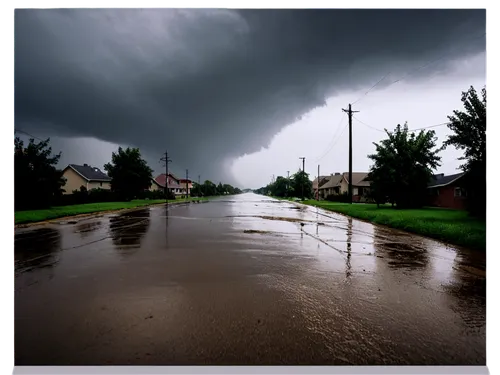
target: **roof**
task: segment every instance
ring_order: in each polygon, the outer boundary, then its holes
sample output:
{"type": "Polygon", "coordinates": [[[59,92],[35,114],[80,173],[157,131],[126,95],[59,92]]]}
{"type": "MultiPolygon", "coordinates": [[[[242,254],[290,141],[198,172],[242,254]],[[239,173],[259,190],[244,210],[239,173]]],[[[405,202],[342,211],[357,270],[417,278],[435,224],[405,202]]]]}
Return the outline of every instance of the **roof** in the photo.
{"type": "MultiPolygon", "coordinates": [[[[352,186],[368,187],[370,186],[370,182],[364,179],[366,179],[368,175],[368,173],[366,172],[352,172],[352,186]]],[[[349,183],[349,173],[344,171],[343,176],[348,183],[349,183]]]]}
{"type": "Polygon", "coordinates": [[[464,175],[463,171],[462,173],[455,174],[446,176],[443,175],[445,174],[440,174],[434,175],[428,185],[428,188],[439,187],[448,185],[452,183],[460,178],[464,175]]]}
{"type": "Polygon", "coordinates": [[[340,175],[334,175],[330,176],[329,180],[324,184],[320,186],[320,189],[334,188],[335,187],[340,186],[340,184],[343,178],[343,176],[339,174],[340,175]]]}
{"type": "Polygon", "coordinates": [[[111,178],[97,167],[93,167],[89,165],[85,164],[83,166],[74,164],[69,164],[68,167],[72,169],[81,176],[88,181],[101,181],[106,182],[111,181],[111,178]]]}
{"type": "MultiPolygon", "coordinates": [[[[178,181],[179,181],[175,176],[170,173],[169,172],[170,180],[168,186],[169,189],[176,188],[182,188],[178,181]]],[[[159,174],[155,179],[156,183],[161,186],[164,187],[165,187],[166,177],[166,175],[164,174],[159,174]]]]}
{"type": "MultiPolygon", "coordinates": [[[[319,177],[320,187],[329,180],[330,176],[321,176],[319,177]]],[[[312,183],[313,189],[316,189],[318,184],[318,178],[315,178],[312,183]]]]}

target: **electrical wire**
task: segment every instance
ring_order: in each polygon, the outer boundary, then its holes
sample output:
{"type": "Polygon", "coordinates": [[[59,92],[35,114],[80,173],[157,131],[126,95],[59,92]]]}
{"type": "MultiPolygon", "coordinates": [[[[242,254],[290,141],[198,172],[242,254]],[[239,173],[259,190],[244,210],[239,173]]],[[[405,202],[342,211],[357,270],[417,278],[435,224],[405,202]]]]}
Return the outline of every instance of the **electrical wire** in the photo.
{"type": "MultiPolygon", "coordinates": [[[[412,132],[415,131],[416,131],[432,128],[443,126],[450,124],[450,122],[446,122],[444,123],[436,124],[422,127],[413,129],[407,129],[412,132]]],[[[374,127],[360,120],[356,117],[353,114],[353,118],[355,119],[362,124],[374,130],[385,133],[385,130],[382,130],[374,127]]]]}
{"type": "Polygon", "coordinates": [[[348,124],[346,124],[342,131],[334,142],[328,150],[318,159],[315,162],[322,160],[325,156],[329,154],[337,143],[341,138],[348,126],[348,124]]]}
{"type": "Polygon", "coordinates": [[[31,137],[32,138],[42,141],[46,141],[29,133],[19,129],[14,129],[15,133],[17,132],[18,133],[24,134],[31,137]]]}
{"type": "Polygon", "coordinates": [[[339,134],[338,134],[340,129],[341,131],[341,126],[343,122],[346,117],[343,114],[337,126],[333,136],[329,143],[325,148],[325,151],[321,154],[322,156],[317,158],[312,162],[315,163],[321,160],[326,154],[330,152],[331,149],[336,141],[336,139],[339,134]]]}
{"type": "MultiPolygon", "coordinates": [[[[435,59],[428,62],[410,71],[394,81],[388,84],[386,88],[392,85],[401,81],[407,77],[443,59],[448,56],[451,52],[448,52],[435,59]]],[[[391,73],[389,72],[381,79],[376,83],[367,91],[362,96],[352,103],[352,105],[356,103],[366,96],[371,91],[382,81],[391,73]]],[[[477,39],[484,37],[487,33],[485,32],[470,39],[469,42],[471,42],[477,39]]]]}
{"type": "Polygon", "coordinates": [[[390,72],[385,75],[378,81],[369,89],[360,97],[355,101],[351,104],[353,105],[360,101],[363,98],[372,90],[381,82],[390,74],[390,72]]]}

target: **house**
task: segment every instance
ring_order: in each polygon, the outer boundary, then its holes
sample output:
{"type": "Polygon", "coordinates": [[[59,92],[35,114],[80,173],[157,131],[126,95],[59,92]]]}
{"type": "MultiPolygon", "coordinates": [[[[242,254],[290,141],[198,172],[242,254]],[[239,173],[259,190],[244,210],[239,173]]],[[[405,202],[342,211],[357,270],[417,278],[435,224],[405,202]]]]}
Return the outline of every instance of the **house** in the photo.
{"type": "MultiPolygon", "coordinates": [[[[171,173],[169,173],[168,178],[168,189],[177,196],[186,195],[186,179],[180,179],[171,173]],[[184,183],[181,182],[184,181],[184,183]]],[[[150,190],[164,189],[166,181],[166,174],[161,174],[156,177],[154,182],[151,187],[150,190]]],[[[192,186],[192,182],[188,179],[188,195],[192,186]]]]}
{"type": "Polygon", "coordinates": [[[329,180],[330,176],[319,176],[319,178],[317,177],[313,180],[312,185],[314,196],[317,200],[318,199],[318,195],[319,189],[318,185],[321,186],[327,182],[329,180]]]}
{"type": "Polygon", "coordinates": [[[338,195],[342,193],[342,188],[341,184],[343,180],[343,176],[339,173],[335,173],[330,175],[327,179],[327,181],[319,187],[319,199],[326,199],[330,195],[338,195]]]}
{"type": "Polygon", "coordinates": [[[75,190],[79,190],[83,186],[87,191],[98,188],[103,189],[111,189],[111,178],[103,172],[98,167],[93,167],[87,164],[80,165],[70,164],[63,170],[63,177],[66,181],[63,187],[65,194],[71,194],[75,190]]]}
{"type": "MultiPolygon", "coordinates": [[[[369,199],[370,187],[370,183],[367,179],[369,173],[363,172],[352,172],[352,202],[365,202],[369,199]]],[[[344,171],[343,175],[345,183],[346,189],[345,191],[348,191],[349,177],[349,173],[344,171]]]]}
{"type": "MultiPolygon", "coordinates": [[[[325,199],[330,195],[348,194],[349,185],[349,175],[348,171],[343,173],[339,173],[331,174],[327,182],[319,186],[319,199],[325,199]]],[[[368,200],[370,183],[367,179],[368,173],[364,172],[352,172],[352,188],[353,202],[365,202],[368,200]]]]}
{"type": "Polygon", "coordinates": [[[182,179],[180,179],[180,184],[184,189],[184,193],[186,189],[186,185],[187,185],[188,193],[189,195],[193,186],[192,180],[184,178],[182,179]]]}
{"type": "Polygon", "coordinates": [[[434,175],[428,185],[428,189],[429,205],[439,207],[457,209],[465,209],[467,198],[467,192],[463,185],[463,179],[464,173],[455,174],[446,176],[443,174],[438,174],[434,175]]]}
{"type": "Polygon", "coordinates": [[[152,179],[151,181],[151,185],[149,189],[149,190],[153,192],[156,191],[164,191],[164,186],[159,184],[155,179],[152,179]]]}

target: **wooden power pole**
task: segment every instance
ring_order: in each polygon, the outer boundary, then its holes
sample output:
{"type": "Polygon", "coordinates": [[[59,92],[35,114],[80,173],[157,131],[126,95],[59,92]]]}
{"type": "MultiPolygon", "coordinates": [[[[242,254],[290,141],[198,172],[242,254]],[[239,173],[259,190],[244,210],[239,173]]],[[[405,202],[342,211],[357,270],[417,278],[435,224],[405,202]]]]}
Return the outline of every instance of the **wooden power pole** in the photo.
{"type": "Polygon", "coordinates": [[[353,204],[352,203],[352,117],[353,113],[356,113],[360,111],[352,111],[351,104],[349,104],[349,106],[347,110],[345,109],[341,109],[345,112],[348,113],[349,121],[349,182],[348,189],[349,203],[353,204]]]}
{"type": "Polygon", "coordinates": [[[173,161],[169,158],[168,153],[168,151],[165,151],[164,156],[159,160],[162,161],[165,163],[166,173],[165,185],[164,189],[166,202],[168,205],[168,175],[169,177],[168,164],[173,161]]]}
{"type": "Polygon", "coordinates": [[[320,165],[318,165],[318,170],[317,185],[317,199],[319,202],[319,191],[320,175],[320,165]]]}
{"type": "MultiPolygon", "coordinates": [[[[305,177],[305,159],[307,158],[303,157],[298,158],[301,159],[303,164],[302,173],[303,171],[303,177],[305,177]]],[[[302,191],[302,200],[304,200],[304,182],[303,180],[301,185],[302,191]]]]}
{"type": "Polygon", "coordinates": [[[186,200],[188,200],[189,196],[189,184],[188,169],[186,169],[186,200]]]}

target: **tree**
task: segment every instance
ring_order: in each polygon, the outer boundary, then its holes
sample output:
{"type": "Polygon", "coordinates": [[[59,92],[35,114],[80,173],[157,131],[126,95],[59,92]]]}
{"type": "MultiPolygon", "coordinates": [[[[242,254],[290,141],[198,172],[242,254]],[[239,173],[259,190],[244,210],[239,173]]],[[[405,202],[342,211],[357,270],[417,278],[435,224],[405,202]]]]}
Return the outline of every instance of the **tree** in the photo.
{"type": "Polygon", "coordinates": [[[62,170],[57,169],[56,166],[60,158],[61,154],[52,155],[52,149],[49,145],[50,139],[36,143],[34,139],[30,139],[27,147],[25,147],[23,141],[16,137],[15,140],[14,159],[15,179],[15,210],[18,210],[49,207],[54,204],[64,191],[63,187],[65,183],[62,170]]]}
{"type": "Polygon", "coordinates": [[[288,183],[287,179],[281,176],[278,176],[275,181],[275,182],[269,185],[271,195],[274,196],[279,197],[283,197],[287,196],[288,184],[288,183]]]}
{"type": "Polygon", "coordinates": [[[485,217],[486,211],[486,87],[481,90],[481,99],[472,85],[467,92],[462,92],[462,102],[466,111],[453,110],[453,115],[448,116],[449,122],[448,128],[452,130],[454,134],[450,135],[445,142],[445,146],[453,145],[458,149],[464,151],[464,156],[458,159],[466,162],[459,167],[466,174],[463,178],[468,194],[468,208],[470,212],[476,215],[485,217]]]}
{"type": "Polygon", "coordinates": [[[195,182],[194,181],[192,189],[190,191],[191,196],[194,197],[198,197],[202,196],[202,186],[199,184],[195,182]]]}
{"type": "Polygon", "coordinates": [[[291,177],[290,187],[294,197],[302,197],[302,191],[305,199],[311,199],[313,196],[312,182],[309,178],[309,174],[308,174],[301,170],[300,170],[291,177]]]}
{"type": "Polygon", "coordinates": [[[216,196],[217,194],[217,187],[214,183],[209,180],[206,180],[201,187],[203,195],[204,196],[216,196]]]}
{"type": "Polygon", "coordinates": [[[112,161],[103,166],[112,180],[111,185],[112,190],[117,193],[118,197],[123,200],[128,201],[132,199],[151,186],[152,176],[153,171],[142,158],[138,148],[131,148],[123,149],[119,147],[118,151],[112,153],[112,161]]]}
{"type": "Polygon", "coordinates": [[[378,144],[374,142],[376,153],[368,156],[375,164],[371,166],[368,178],[371,182],[372,193],[377,203],[381,203],[388,200],[400,208],[420,207],[425,204],[427,196],[427,185],[433,175],[432,171],[438,167],[441,159],[438,154],[444,147],[437,148],[435,132],[422,130],[417,134],[413,132],[409,132],[407,123],[403,127],[398,124],[394,132],[385,131],[389,137],[378,144]]]}
{"type": "Polygon", "coordinates": [[[225,194],[225,190],[224,187],[220,181],[219,184],[218,184],[216,189],[217,193],[217,195],[223,195],[225,194]]]}

